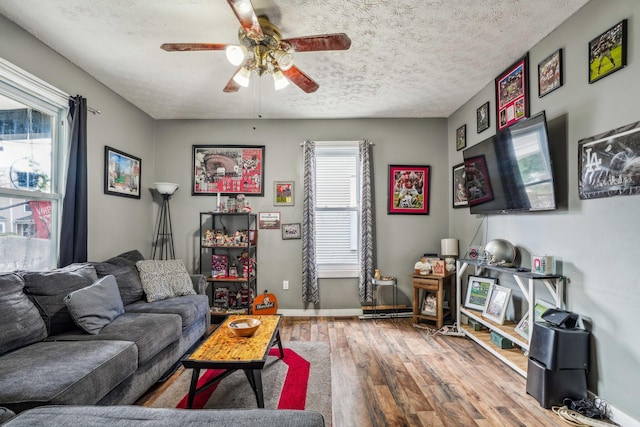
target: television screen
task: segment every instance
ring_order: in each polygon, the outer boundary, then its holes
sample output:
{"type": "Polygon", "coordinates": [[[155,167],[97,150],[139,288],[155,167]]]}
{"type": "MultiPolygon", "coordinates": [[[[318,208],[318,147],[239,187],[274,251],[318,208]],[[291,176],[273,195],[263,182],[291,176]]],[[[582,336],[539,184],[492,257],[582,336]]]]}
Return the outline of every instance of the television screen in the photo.
{"type": "Polygon", "coordinates": [[[463,151],[465,170],[465,179],[471,214],[502,213],[553,210],[557,209],[554,181],[545,113],[541,112],[527,119],[520,121],[489,138],[463,151]]]}

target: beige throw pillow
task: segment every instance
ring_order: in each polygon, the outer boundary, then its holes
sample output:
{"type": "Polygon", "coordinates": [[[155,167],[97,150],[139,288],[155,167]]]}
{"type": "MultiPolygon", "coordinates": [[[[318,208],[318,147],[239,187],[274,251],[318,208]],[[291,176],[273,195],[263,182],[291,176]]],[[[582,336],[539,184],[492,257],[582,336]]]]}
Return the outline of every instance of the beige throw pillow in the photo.
{"type": "Polygon", "coordinates": [[[140,279],[148,302],[152,302],[174,297],[196,294],[191,279],[182,260],[144,260],[136,262],[136,266],[140,274],[140,279]]]}

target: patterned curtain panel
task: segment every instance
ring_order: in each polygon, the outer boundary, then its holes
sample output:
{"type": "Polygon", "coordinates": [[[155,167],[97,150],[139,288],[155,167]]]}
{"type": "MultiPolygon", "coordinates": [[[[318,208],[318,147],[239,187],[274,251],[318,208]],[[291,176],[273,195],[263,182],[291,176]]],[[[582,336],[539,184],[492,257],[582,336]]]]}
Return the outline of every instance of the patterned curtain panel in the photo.
{"type": "Polygon", "coordinates": [[[315,143],[312,141],[305,141],[304,148],[304,184],[303,207],[302,240],[302,302],[315,304],[319,303],[319,298],[318,275],[316,261],[315,236],[315,201],[316,189],[315,174],[316,170],[315,151],[315,143]]]}
{"type": "Polygon", "coordinates": [[[373,294],[371,282],[374,273],[375,255],[375,241],[374,192],[372,161],[372,144],[367,140],[359,142],[359,156],[361,192],[361,199],[359,217],[360,215],[359,243],[360,263],[359,286],[359,295],[361,304],[371,303],[373,298],[373,294]]]}

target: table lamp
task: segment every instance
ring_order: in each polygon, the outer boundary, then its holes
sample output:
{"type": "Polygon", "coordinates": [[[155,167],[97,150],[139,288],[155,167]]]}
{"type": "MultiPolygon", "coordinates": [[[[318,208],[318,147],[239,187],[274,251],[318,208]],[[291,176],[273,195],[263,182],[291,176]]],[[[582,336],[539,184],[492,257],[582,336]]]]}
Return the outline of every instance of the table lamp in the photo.
{"type": "Polygon", "coordinates": [[[447,272],[455,271],[456,268],[455,263],[455,258],[459,255],[458,248],[458,240],[453,238],[446,238],[441,240],[441,256],[445,258],[446,268],[447,272]]]}

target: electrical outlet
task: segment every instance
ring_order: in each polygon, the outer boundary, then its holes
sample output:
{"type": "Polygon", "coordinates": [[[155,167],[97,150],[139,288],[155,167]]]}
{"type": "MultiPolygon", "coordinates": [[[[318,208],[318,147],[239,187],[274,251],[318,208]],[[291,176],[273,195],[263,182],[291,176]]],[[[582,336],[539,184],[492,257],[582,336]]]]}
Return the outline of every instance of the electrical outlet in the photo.
{"type": "Polygon", "coordinates": [[[288,290],[289,288],[289,281],[287,280],[283,280],[283,288],[284,290],[288,290]]]}

